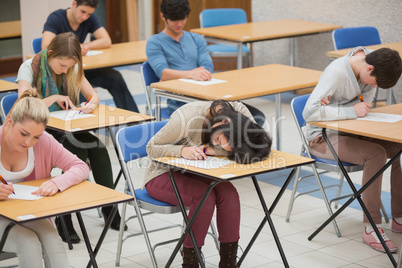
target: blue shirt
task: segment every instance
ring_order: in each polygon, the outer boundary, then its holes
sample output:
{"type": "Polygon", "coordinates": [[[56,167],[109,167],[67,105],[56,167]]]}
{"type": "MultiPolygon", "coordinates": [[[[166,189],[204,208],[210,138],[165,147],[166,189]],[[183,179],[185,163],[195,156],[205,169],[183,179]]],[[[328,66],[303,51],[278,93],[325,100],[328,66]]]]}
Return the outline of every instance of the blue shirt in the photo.
{"type": "Polygon", "coordinates": [[[53,33],[57,35],[58,34],[68,32],[73,32],[79,39],[80,44],[84,42],[88,33],[93,33],[97,30],[102,27],[97,17],[93,14],[85,21],[81,23],[76,31],[73,30],[70,25],[67,18],[67,9],[60,9],[53,12],[49,15],[45,24],[44,25],[43,32],[48,31],[53,33]]]}
{"type": "Polygon", "coordinates": [[[203,66],[207,71],[213,72],[213,65],[212,60],[208,52],[206,42],[202,36],[198,34],[185,31],[183,31],[183,35],[178,42],[169,36],[162,32],[154,35],[149,38],[146,45],[146,54],[149,62],[156,75],[161,78],[163,70],[167,68],[170,69],[185,71],[194,69],[203,66]]]}

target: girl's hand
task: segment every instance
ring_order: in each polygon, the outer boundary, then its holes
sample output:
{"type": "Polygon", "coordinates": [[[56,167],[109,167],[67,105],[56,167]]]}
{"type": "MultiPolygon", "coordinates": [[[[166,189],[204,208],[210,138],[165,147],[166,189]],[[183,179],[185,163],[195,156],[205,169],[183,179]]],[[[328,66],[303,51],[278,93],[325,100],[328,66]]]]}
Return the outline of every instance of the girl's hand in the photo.
{"type": "Polygon", "coordinates": [[[205,146],[195,146],[191,147],[183,147],[181,151],[181,156],[186,159],[197,160],[205,160],[207,157],[204,151],[205,146]]]}
{"type": "Polygon", "coordinates": [[[86,103],[86,102],[81,103],[81,108],[82,106],[81,112],[84,113],[92,113],[97,106],[98,105],[94,103],[90,101],[91,102],[86,103]]]}
{"type": "Polygon", "coordinates": [[[54,99],[55,97],[55,101],[63,110],[67,110],[71,108],[72,110],[76,110],[76,108],[74,104],[72,102],[68,96],[60,95],[53,95],[54,99]]]}
{"type": "Polygon", "coordinates": [[[59,190],[55,183],[53,181],[49,180],[45,182],[39,187],[39,189],[31,193],[34,195],[41,196],[52,196],[56,194],[59,190]]]}
{"type": "Polygon", "coordinates": [[[0,200],[6,200],[10,194],[11,194],[15,191],[14,190],[12,183],[9,183],[8,185],[1,183],[0,186],[0,200]]]}

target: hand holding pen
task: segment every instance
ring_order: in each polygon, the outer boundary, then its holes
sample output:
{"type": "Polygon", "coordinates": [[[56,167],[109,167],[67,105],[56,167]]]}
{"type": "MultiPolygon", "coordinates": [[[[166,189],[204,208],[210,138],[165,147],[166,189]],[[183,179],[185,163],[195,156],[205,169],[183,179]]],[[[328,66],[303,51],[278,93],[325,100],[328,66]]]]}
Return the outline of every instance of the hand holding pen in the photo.
{"type": "Polygon", "coordinates": [[[370,106],[371,108],[371,103],[365,102],[364,101],[363,96],[360,94],[359,96],[360,102],[354,105],[353,106],[354,109],[358,118],[360,118],[366,116],[369,112],[370,106]]]}
{"type": "MultiPolygon", "coordinates": [[[[92,98],[92,94],[85,103],[86,104],[81,105],[82,107],[81,112],[80,110],[79,115],[82,111],[82,109],[85,109],[88,104],[91,100],[92,98]]],[[[92,110],[94,109],[93,107],[92,110]]],[[[90,110],[89,112],[91,112],[90,110]]]]}
{"type": "Polygon", "coordinates": [[[0,199],[3,200],[7,198],[11,191],[14,195],[15,194],[13,186],[8,184],[6,180],[0,175],[0,181],[5,185],[7,186],[5,187],[3,187],[0,192],[0,199]],[[5,195],[7,196],[4,196],[5,195]]]}

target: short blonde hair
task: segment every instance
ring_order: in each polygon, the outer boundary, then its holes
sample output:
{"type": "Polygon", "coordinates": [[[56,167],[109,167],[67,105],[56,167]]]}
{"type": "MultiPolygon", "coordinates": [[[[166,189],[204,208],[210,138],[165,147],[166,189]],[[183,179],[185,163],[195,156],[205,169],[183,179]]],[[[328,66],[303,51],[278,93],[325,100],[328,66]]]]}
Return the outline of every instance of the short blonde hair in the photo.
{"type": "Polygon", "coordinates": [[[46,127],[49,119],[49,112],[48,108],[45,103],[41,100],[39,95],[36,89],[30,88],[22,93],[12,107],[9,112],[7,116],[12,118],[14,124],[18,122],[22,122],[27,119],[31,119],[37,123],[43,123],[46,127]]]}

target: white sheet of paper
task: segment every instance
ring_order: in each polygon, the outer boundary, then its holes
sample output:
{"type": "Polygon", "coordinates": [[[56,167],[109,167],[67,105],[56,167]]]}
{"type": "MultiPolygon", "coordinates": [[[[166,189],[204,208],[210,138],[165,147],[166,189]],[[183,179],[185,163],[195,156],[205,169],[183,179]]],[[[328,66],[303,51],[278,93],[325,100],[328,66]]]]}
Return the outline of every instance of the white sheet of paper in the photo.
{"type": "Polygon", "coordinates": [[[103,53],[103,51],[99,51],[89,50],[85,56],[91,56],[101,54],[103,53]]]}
{"type": "Polygon", "coordinates": [[[192,166],[205,169],[213,169],[221,167],[235,163],[234,161],[209,156],[206,160],[191,160],[182,158],[171,160],[168,162],[180,164],[187,166],[192,166]]]}
{"type": "Polygon", "coordinates": [[[39,188],[39,187],[30,186],[26,185],[13,184],[15,194],[10,194],[8,198],[12,199],[31,200],[36,200],[41,198],[44,196],[40,196],[32,195],[31,193],[39,188]]]}
{"type": "Polygon", "coordinates": [[[179,81],[183,81],[184,82],[196,84],[205,86],[210,85],[222,83],[228,82],[224,80],[216,79],[212,78],[211,80],[207,81],[199,81],[191,79],[179,79],[179,81]]]}
{"type": "Polygon", "coordinates": [[[59,111],[55,111],[50,113],[50,116],[56,118],[66,121],[77,119],[80,119],[89,117],[93,117],[96,115],[91,114],[79,113],[79,111],[77,110],[61,110],[59,111]]]}
{"type": "Polygon", "coordinates": [[[402,115],[389,114],[381,113],[367,113],[369,114],[364,117],[360,118],[357,118],[357,120],[361,120],[374,121],[381,122],[394,123],[399,121],[402,120],[402,115]]]}

